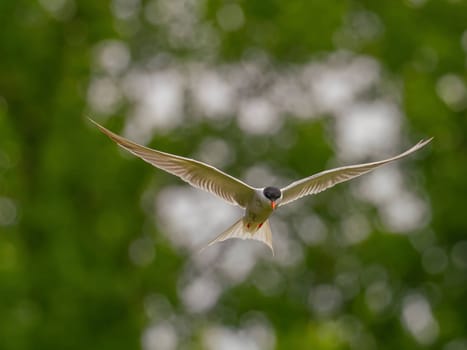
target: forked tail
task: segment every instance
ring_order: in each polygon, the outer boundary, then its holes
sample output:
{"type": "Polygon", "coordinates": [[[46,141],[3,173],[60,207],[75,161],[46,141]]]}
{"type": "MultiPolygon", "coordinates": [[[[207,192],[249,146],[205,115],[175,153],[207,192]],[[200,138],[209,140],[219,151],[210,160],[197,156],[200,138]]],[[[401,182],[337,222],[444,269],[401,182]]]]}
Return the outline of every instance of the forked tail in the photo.
{"type": "Polygon", "coordinates": [[[243,219],[241,218],[225,231],[218,236],[207,244],[202,250],[214,244],[215,243],[224,241],[228,239],[234,238],[247,239],[251,239],[259,241],[267,245],[271,250],[274,256],[274,250],[272,244],[272,235],[268,219],[264,223],[256,232],[250,232],[245,228],[243,223],[243,219]]]}

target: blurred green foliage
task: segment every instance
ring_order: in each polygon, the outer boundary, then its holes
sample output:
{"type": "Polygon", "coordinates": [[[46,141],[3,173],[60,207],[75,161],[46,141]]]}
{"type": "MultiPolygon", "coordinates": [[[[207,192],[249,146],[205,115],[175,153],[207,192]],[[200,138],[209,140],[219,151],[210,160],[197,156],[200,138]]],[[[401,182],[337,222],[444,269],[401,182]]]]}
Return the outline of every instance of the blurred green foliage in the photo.
{"type": "MultiPolygon", "coordinates": [[[[203,326],[217,324],[237,329],[252,311],[261,313],[273,330],[276,349],[467,349],[467,261],[465,245],[467,238],[467,142],[466,87],[467,41],[467,2],[463,0],[350,1],[322,0],[260,1],[231,1],[241,8],[243,17],[235,30],[223,30],[218,18],[225,1],[209,0],[202,2],[200,17],[217,34],[219,43],[214,52],[184,45],[174,45],[162,27],[150,24],[143,13],[150,1],[6,0],[0,1],[0,222],[0,348],[6,350],[33,349],[152,349],[142,342],[144,332],[153,321],[147,310],[148,295],[162,296],[185,326],[177,326],[180,348],[201,349],[206,346],[202,338],[203,326]],[[173,247],[145,204],[146,188],[162,189],[167,184],[180,184],[178,180],[156,171],[139,160],[121,156],[116,147],[90,126],[85,117],[89,114],[88,87],[96,70],[92,67],[97,44],[111,38],[127,44],[135,64],[148,62],[154,53],[164,51],[177,63],[193,59],[214,65],[241,62],[253,52],[264,52],[275,69],[298,65],[342,49],[375,58],[382,67],[384,79],[396,85],[404,115],[404,129],[411,140],[433,135],[436,140],[420,158],[410,159],[402,169],[430,207],[432,221],[425,227],[409,236],[388,234],[372,205],[356,200],[346,184],[305,202],[299,213],[306,216],[310,206],[337,235],[341,227],[338,212],[364,212],[372,224],[371,237],[356,245],[343,247],[335,244],[304,247],[304,261],[296,267],[277,267],[273,259],[259,261],[252,276],[273,274],[282,285],[270,294],[262,292],[252,278],[224,291],[213,309],[201,314],[186,312],[179,290],[191,258],[185,251],[173,247]],[[389,311],[375,315],[368,308],[363,287],[345,301],[339,314],[320,319],[309,306],[308,295],[311,286],[333,283],[340,257],[358,256],[361,272],[372,266],[384,266],[394,297],[389,311]],[[411,290],[426,296],[439,328],[433,341],[423,345],[401,323],[402,297],[411,290]],[[429,240],[446,254],[448,266],[438,273],[427,273],[417,241],[429,240]],[[143,233],[152,237],[156,257],[147,265],[134,264],[129,256],[129,245],[143,233]],[[440,79],[451,74],[464,84],[464,96],[450,104],[439,96],[440,79]],[[340,324],[357,318],[369,338],[353,344],[345,340],[340,324]],[[137,8],[131,16],[118,15],[119,7],[137,8]],[[370,30],[357,20],[362,13],[369,18],[370,30]],[[354,30],[343,33],[344,26],[354,30]]],[[[278,135],[294,135],[295,142],[288,150],[267,136],[245,135],[232,118],[227,124],[197,120],[195,111],[187,123],[163,134],[154,136],[151,146],[189,157],[205,138],[215,136],[234,144],[237,157],[225,170],[237,176],[262,157],[280,174],[298,178],[326,168],[334,152],[329,136],[330,122],[325,118],[299,120],[287,117],[278,135]],[[257,145],[267,144],[263,151],[251,152],[257,145]]],[[[129,106],[122,104],[105,125],[120,132],[129,106]]],[[[290,213],[281,218],[293,222],[299,214],[290,213]]]]}

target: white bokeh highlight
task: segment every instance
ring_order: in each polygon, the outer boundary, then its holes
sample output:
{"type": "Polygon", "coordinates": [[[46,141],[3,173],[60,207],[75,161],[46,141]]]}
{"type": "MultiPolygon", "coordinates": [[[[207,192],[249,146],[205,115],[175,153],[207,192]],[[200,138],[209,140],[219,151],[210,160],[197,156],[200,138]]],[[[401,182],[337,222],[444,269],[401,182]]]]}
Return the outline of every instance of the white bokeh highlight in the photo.
{"type": "Polygon", "coordinates": [[[415,293],[416,294],[409,294],[404,298],[402,306],[402,316],[401,320],[405,328],[409,331],[416,341],[423,345],[430,345],[437,340],[439,333],[439,326],[437,321],[434,317],[429,303],[423,295],[415,293]]]}

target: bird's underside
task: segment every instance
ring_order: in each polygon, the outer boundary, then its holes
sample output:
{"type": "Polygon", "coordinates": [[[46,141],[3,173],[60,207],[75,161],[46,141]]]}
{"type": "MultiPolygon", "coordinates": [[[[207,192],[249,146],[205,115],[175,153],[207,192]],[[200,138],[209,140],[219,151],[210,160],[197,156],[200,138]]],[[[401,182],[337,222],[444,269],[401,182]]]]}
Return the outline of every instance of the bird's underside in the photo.
{"type": "Polygon", "coordinates": [[[231,238],[239,238],[244,240],[249,239],[256,240],[261,242],[265,244],[270,248],[272,253],[274,254],[274,251],[272,243],[272,234],[269,222],[268,220],[256,225],[249,223],[243,218],[241,218],[226,230],[214,239],[209,242],[203,249],[207,248],[215,243],[221,242],[231,238]]]}

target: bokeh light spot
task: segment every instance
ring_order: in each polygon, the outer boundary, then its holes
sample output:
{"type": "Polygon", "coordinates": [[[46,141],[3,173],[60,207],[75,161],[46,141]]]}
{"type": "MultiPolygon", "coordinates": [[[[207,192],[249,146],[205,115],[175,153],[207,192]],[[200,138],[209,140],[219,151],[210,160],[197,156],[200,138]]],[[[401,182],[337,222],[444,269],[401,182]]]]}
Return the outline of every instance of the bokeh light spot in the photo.
{"type": "Polygon", "coordinates": [[[14,201],[9,198],[5,197],[0,197],[0,226],[10,226],[15,224],[17,219],[17,207],[14,201]]]}
{"type": "Polygon", "coordinates": [[[241,8],[238,4],[232,3],[228,3],[223,6],[218,10],[217,15],[217,19],[220,26],[224,31],[234,31],[239,29],[243,26],[245,18],[243,12],[241,8]]]}
{"type": "Polygon", "coordinates": [[[464,110],[467,106],[467,89],[465,84],[462,78],[454,74],[448,74],[443,76],[438,80],[437,85],[437,90],[438,94],[442,99],[451,109],[455,111],[459,111],[464,110]]]}
{"type": "Polygon", "coordinates": [[[438,339],[439,329],[438,322],[434,319],[430,305],[423,295],[417,294],[411,294],[404,297],[402,308],[402,320],[403,324],[406,328],[419,343],[423,345],[430,345],[438,339]]]}
{"type": "Polygon", "coordinates": [[[435,274],[443,272],[447,267],[448,263],[448,259],[447,255],[444,250],[438,247],[430,247],[423,252],[422,259],[422,264],[424,268],[428,273],[435,274]]]}

